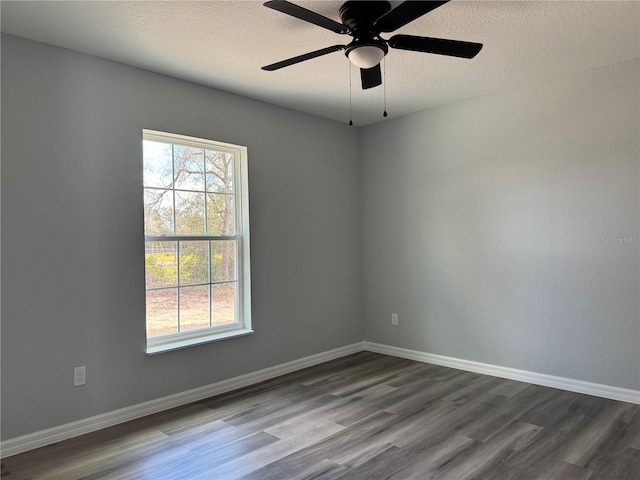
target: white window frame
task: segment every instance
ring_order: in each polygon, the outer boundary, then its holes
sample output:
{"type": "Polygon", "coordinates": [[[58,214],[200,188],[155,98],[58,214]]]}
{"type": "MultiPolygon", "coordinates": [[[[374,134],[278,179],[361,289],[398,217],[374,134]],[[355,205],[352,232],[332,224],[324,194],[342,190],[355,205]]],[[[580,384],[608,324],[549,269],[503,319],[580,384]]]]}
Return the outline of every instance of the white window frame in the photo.
{"type": "MultiPolygon", "coordinates": [[[[236,296],[237,322],[230,324],[162,335],[154,337],[147,337],[146,354],[154,354],[253,333],[251,319],[251,290],[249,216],[247,147],[177,134],[145,129],[143,129],[143,139],[231,153],[234,158],[235,235],[212,235],[207,233],[194,235],[168,235],[150,236],[145,234],[145,242],[161,241],[232,240],[237,241],[236,258],[236,277],[237,285],[236,296]]],[[[145,308],[146,306],[146,287],[145,289],[145,308]]],[[[146,312],[145,314],[145,333],[146,331],[146,312]]]]}

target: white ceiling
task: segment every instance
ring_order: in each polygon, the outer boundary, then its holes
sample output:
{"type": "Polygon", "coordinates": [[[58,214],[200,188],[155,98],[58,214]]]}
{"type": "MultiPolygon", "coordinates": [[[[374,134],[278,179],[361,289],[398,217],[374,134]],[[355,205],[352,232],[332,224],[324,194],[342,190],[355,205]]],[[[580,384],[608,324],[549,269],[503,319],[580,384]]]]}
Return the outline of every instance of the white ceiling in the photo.
{"type": "MultiPolygon", "coordinates": [[[[267,8],[257,1],[5,1],[1,2],[1,23],[3,32],[99,56],[346,123],[349,118],[349,66],[343,52],[337,52],[273,72],[261,71],[261,66],[332,45],[347,43],[351,39],[267,8]]],[[[640,1],[470,1],[454,0],[394,32],[484,43],[484,49],[472,60],[391,49],[386,59],[386,86],[388,119],[420,110],[547,80],[640,56],[640,1]]],[[[357,126],[383,121],[383,87],[361,91],[358,70],[353,68],[353,120],[357,126]]],[[[339,22],[338,11],[343,2],[292,0],[298,4],[339,22]]]]}

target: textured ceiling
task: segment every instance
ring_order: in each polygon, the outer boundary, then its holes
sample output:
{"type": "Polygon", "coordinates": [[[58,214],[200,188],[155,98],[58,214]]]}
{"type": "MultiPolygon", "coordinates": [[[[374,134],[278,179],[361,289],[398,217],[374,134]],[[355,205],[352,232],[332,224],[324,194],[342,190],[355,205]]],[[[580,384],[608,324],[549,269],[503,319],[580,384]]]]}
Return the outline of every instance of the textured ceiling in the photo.
{"type": "MultiPolygon", "coordinates": [[[[261,66],[331,45],[348,43],[350,39],[267,8],[254,1],[85,1],[2,1],[0,5],[3,32],[103,57],[346,123],[349,118],[349,63],[341,51],[273,72],[261,71],[261,66]]],[[[454,0],[395,32],[484,43],[484,49],[472,60],[391,49],[386,58],[386,81],[387,109],[391,118],[432,107],[539,82],[640,56],[640,1],[562,1],[470,1],[454,0]]],[[[364,91],[360,89],[358,70],[353,68],[353,123],[363,125],[383,121],[383,86],[364,91]]],[[[342,1],[293,1],[299,5],[339,21],[338,11],[342,1]]]]}

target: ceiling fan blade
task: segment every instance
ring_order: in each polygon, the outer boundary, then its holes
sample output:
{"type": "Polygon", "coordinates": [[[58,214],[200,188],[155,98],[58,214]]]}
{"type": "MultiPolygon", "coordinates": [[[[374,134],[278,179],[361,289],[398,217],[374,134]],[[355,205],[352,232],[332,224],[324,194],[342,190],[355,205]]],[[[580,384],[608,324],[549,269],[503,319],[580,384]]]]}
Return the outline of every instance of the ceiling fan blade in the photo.
{"type": "Polygon", "coordinates": [[[378,86],[382,84],[382,78],[380,64],[368,69],[360,69],[361,74],[362,90],[372,88],[378,86]]]}
{"type": "Polygon", "coordinates": [[[332,31],[339,34],[343,34],[347,33],[347,27],[344,25],[333,20],[299,6],[284,0],[274,0],[265,2],[264,6],[292,16],[332,31]]]}
{"type": "Polygon", "coordinates": [[[298,56],[285,60],[269,65],[262,67],[262,70],[271,71],[276,70],[308,60],[321,56],[344,49],[346,47],[342,45],[336,45],[329,47],[298,56]]]}
{"type": "Polygon", "coordinates": [[[405,1],[376,20],[373,25],[375,30],[381,32],[392,32],[401,27],[411,22],[448,2],[448,0],[442,1],[405,1]]]}
{"type": "Polygon", "coordinates": [[[435,38],[405,35],[395,35],[389,39],[388,44],[391,48],[452,56],[471,59],[479,53],[483,46],[481,43],[468,42],[435,38]]]}

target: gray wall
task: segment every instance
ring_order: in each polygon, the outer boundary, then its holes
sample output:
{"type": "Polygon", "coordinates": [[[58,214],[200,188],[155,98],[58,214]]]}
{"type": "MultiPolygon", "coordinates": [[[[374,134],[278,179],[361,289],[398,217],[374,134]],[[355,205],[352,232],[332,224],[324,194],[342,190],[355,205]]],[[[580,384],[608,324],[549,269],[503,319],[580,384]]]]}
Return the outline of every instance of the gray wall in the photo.
{"type": "Polygon", "coordinates": [[[640,157],[640,84],[639,63],[636,59],[538,85],[465,101],[364,128],[361,133],[361,194],[363,250],[363,310],[366,340],[432,353],[633,389],[640,389],[639,169],[640,157]],[[399,327],[390,326],[391,312],[399,313],[399,327]]]}
{"type": "Polygon", "coordinates": [[[360,292],[357,129],[105,60],[3,35],[2,43],[2,435],[6,439],[193,388],[362,340],[360,292]],[[143,128],[174,132],[248,146],[249,164],[254,335],[153,356],[145,356],[144,283],[141,137],[143,128]],[[73,388],[73,366],[87,365],[87,386],[73,388]]]}

